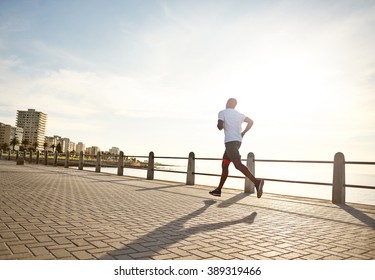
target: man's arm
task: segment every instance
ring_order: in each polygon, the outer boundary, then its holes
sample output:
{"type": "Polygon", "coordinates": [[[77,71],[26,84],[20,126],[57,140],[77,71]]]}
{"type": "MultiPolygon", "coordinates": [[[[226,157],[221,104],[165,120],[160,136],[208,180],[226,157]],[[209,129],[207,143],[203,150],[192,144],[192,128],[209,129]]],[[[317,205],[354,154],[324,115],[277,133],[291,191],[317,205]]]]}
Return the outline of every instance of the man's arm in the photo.
{"type": "Polygon", "coordinates": [[[243,132],[242,131],[241,135],[243,138],[245,134],[250,130],[254,123],[250,118],[246,117],[244,121],[245,123],[246,121],[247,125],[243,132]]]}
{"type": "Polygon", "coordinates": [[[222,130],[224,127],[224,121],[219,119],[217,124],[217,128],[220,130],[222,130]]]}

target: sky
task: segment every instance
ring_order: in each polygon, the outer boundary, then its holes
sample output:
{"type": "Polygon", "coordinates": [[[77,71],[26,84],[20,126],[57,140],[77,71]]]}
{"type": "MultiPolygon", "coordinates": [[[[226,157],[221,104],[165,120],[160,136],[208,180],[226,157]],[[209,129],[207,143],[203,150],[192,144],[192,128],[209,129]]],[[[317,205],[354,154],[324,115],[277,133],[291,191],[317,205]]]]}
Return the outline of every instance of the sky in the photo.
{"type": "Polygon", "coordinates": [[[233,97],[238,100],[237,110],[254,120],[254,126],[243,140],[241,150],[242,156],[252,151],[257,159],[283,159],[332,160],[336,152],[343,152],[347,160],[375,161],[375,1],[355,0],[318,0],[282,1],[262,0],[193,1],[68,0],[64,1],[28,0],[0,0],[0,122],[15,125],[17,110],[35,109],[48,115],[46,136],[58,135],[69,138],[74,142],[83,142],[88,146],[98,146],[105,151],[115,145],[129,155],[147,155],[151,151],[160,156],[187,156],[192,150],[197,157],[222,157],[224,134],[216,129],[218,111],[224,109],[228,98],[233,97]]]}

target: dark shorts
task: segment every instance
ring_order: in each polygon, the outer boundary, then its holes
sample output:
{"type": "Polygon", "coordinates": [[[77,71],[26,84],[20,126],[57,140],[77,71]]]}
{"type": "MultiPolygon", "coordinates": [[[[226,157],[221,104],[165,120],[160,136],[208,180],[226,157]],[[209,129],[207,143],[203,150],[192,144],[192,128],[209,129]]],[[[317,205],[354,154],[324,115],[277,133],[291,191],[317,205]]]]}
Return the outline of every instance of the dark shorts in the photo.
{"type": "Polygon", "coordinates": [[[231,141],[233,142],[229,142],[225,143],[226,150],[225,151],[223,157],[223,161],[229,164],[231,162],[235,159],[241,159],[241,156],[239,152],[239,149],[241,145],[241,142],[239,141],[231,141]]]}

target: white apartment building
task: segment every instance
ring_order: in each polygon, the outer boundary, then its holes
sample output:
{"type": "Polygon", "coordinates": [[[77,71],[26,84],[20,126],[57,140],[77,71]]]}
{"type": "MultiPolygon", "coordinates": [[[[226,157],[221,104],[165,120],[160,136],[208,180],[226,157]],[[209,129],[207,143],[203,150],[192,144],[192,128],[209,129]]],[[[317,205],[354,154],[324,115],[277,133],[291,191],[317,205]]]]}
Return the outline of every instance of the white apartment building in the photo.
{"type": "Polygon", "coordinates": [[[69,143],[69,149],[68,149],[71,153],[72,151],[76,152],[76,145],[77,147],[76,143],[75,143],[71,141],[69,143]]]}
{"type": "Polygon", "coordinates": [[[70,139],[68,138],[62,138],[60,144],[61,142],[61,147],[63,152],[70,151],[69,148],[70,143],[70,139]]]}
{"type": "Polygon", "coordinates": [[[28,109],[28,111],[24,111],[20,110],[17,111],[17,115],[16,126],[22,128],[23,128],[23,139],[27,140],[29,141],[29,145],[33,145],[34,143],[38,143],[37,149],[42,150],[44,144],[45,138],[45,134],[47,119],[47,114],[40,112],[38,112],[34,109],[28,109]]]}
{"type": "Polygon", "coordinates": [[[78,144],[76,146],[76,151],[78,154],[82,151],[83,152],[85,152],[86,148],[84,143],[80,142],[78,142],[78,144]]]}
{"type": "Polygon", "coordinates": [[[113,155],[119,155],[120,151],[120,148],[116,147],[111,147],[113,148],[109,149],[109,153],[113,155]]]}

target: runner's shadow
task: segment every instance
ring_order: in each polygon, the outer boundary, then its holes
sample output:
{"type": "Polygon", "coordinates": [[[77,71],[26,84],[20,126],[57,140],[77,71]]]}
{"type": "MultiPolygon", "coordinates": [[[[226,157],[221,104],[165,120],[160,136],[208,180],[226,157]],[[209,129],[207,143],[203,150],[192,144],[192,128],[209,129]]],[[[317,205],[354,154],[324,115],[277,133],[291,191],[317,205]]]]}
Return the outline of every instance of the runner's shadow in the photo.
{"type": "Polygon", "coordinates": [[[178,184],[174,185],[169,185],[157,187],[147,188],[136,190],[137,191],[149,191],[162,190],[170,188],[179,187],[186,187],[186,184],[178,184]]]}
{"type": "Polygon", "coordinates": [[[234,204],[248,196],[250,195],[247,193],[240,193],[232,197],[227,200],[221,202],[218,206],[220,208],[225,208],[231,206],[233,204],[234,204]]]}
{"type": "Polygon", "coordinates": [[[213,200],[205,200],[203,206],[195,211],[182,217],[172,221],[167,224],[160,227],[139,238],[119,249],[108,253],[99,258],[102,259],[149,259],[157,255],[159,251],[166,249],[172,245],[177,243],[195,234],[210,231],[221,229],[233,225],[241,223],[252,224],[257,216],[256,211],[246,217],[235,220],[208,224],[205,223],[185,229],[184,224],[190,220],[197,217],[206,211],[211,206],[217,202],[213,200]]]}
{"type": "Polygon", "coordinates": [[[361,211],[354,208],[348,205],[340,205],[340,209],[341,208],[351,215],[359,220],[365,224],[375,229],[375,220],[361,211]]]}

